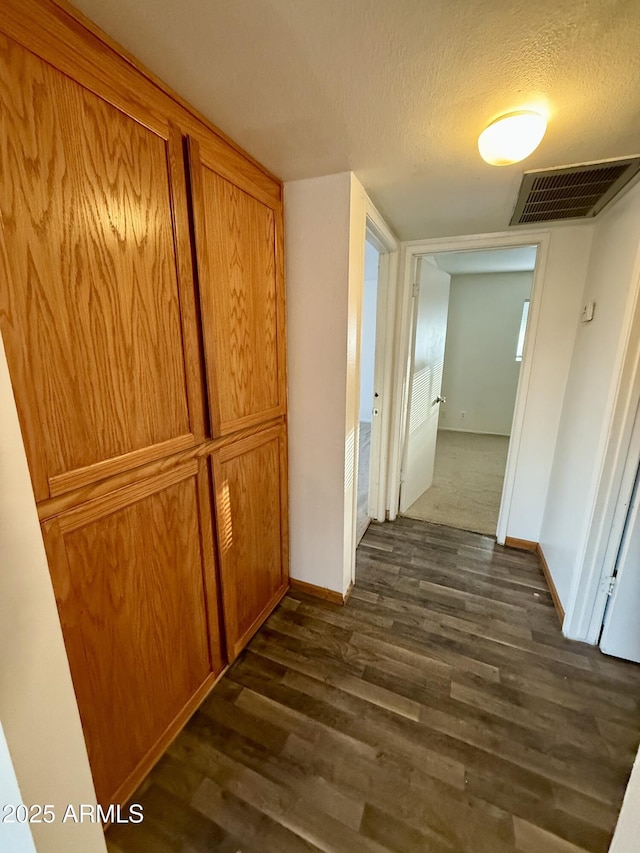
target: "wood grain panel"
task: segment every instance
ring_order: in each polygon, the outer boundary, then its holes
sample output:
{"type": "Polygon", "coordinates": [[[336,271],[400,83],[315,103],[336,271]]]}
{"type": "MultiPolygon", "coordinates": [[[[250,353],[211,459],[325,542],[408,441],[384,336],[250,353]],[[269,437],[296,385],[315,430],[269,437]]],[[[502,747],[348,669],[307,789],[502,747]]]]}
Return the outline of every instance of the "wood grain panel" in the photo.
{"type": "Polygon", "coordinates": [[[225,666],[227,661],[225,640],[223,636],[221,594],[218,578],[213,520],[214,509],[210,468],[206,459],[200,458],[198,464],[199,527],[200,531],[206,608],[209,637],[209,647],[211,667],[214,674],[219,674],[225,666]]]}
{"type": "Polygon", "coordinates": [[[169,723],[160,737],[111,796],[110,802],[117,803],[125,803],[130,800],[140,784],[162,757],[165,751],[181,730],[226,670],[222,669],[219,674],[211,673],[169,723]]]}
{"type": "Polygon", "coordinates": [[[130,478],[132,469],[141,467],[147,463],[162,459],[185,450],[195,448],[195,443],[193,434],[188,434],[135,451],[108,459],[58,475],[49,477],[49,492],[53,498],[61,496],[114,475],[123,472],[130,478]]]}
{"type": "Polygon", "coordinates": [[[102,803],[127,798],[226,665],[225,639],[234,657],[287,590],[286,399],[282,185],[90,23],[61,0],[6,0],[0,20],[0,327],[8,358],[57,600],[98,795],[102,803]],[[215,499],[235,538],[219,548],[228,574],[225,602],[229,615],[223,638],[211,475],[207,456],[213,452],[227,502],[215,499]],[[182,144],[186,134],[202,145],[204,164],[191,172],[197,203],[191,197],[182,144]],[[189,211],[194,209],[199,243],[194,247],[189,211]],[[194,259],[200,267],[200,287],[195,287],[194,259]]]}
{"type": "MultiPolygon", "coordinates": [[[[105,804],[144,759],[211,672],[204,590],[200,512],[200,498],[194,461],[164,477],[142,483],[87,504],[42,526],[69,660],[98,798],[105,804]]],[[[213,665],[220,672],[220,657],[213,665]]]]}
{"type": "Polygon", "coordinates": [[[505,547],[517,550],[537,552],[538,543],[531,540],[525,540],[513,537],[506,536],[504,544],[505,547]]]}
{"type": "Polygon", "coordinates": [[[284,411],[281,356],[280,350],[284,343],[284,329],[278,325],[283,320],[276,263],[276,214],[272,208],[202,163],[198,144],[190,139],[189,153],[198,264],[198,274],[210,410],[213,434],[225,434],[268,419],[284,411]]]}
{"type": "Polygon", "coordinates": [[[37,498],[91,481],[91,467],[116,459],[106,473],[98,467],[94,478],[143,462],[166,453],[165,441],[194,441],[193,432],[202,432],[202,412],[189,413],[172,208],[172,192],[169,161],[180,162],[181,151],[170,157],[171,145],[5,38],[0,36],[0,107],[3,132],[0,144],[0,210],[4,226],[0,261],[5,283],[0,293],[0,320],[37,498]]]}
{"type": "Polygon", "coordinates": [[[190,197],[188,192],[184,142],[180,128],[171,122],[169,128],[167,151],[173,233],[175,244],[177,278],[183,349],[183,357],[191,432],[196,442],[202,442],[209,432],[206,399],[205,378],[203,368],[199,309],[193,258],[193,248],[190,215],[190,197]]]}
{"type": "MultiPolygon", "coordinates": [[[[268,427],[284,425],[284,417],[280,416],[263,424],[248,427],[233,434],[206,440],[199,444],[141,465],[135,469],[135,478],[147,479],[172,469],[177,465],[191,460],[209,457],[213,452],[234,442],[255,435],[268,427]]],[[[126,486],[132,481],[132,471],[126,471],[66,492],[39,503],[37,508],[40,521],[46,521],[79,504],[109,493],[126,486]]],[[[282,491],[283,505],[286,509],[287,494],[285,487],[282,491]]],[[[283,463],[286,467],[286,446],[283,440],[283,463]]],[[[283,472],[283,483],[286,478],[286,471],[283,472]]]]}
{"type": "Polygon", "coordinates": [[[282,202],[274,209],[275,217],[276,240],[275,255],[276,287],[276,294],[277,298],[276,307],[278,336],[277,343],[279,394],[280,406],[283,413],[287,412],[287,356],[286,333],[286,299],[285,258],[284,209],[282,202]]]}
{"type": "Polygon", "coordinates": [[[130,54],[65,0],[3,0],[0,31],[37,54],[54,67],[115,105],[125,113],[161,135],[166,135],[169,122],[173,121],[190,134],[202,140],[221,162],[257,190],[269,194],[274,201],[281,199],[281,185],[278,179],[130,54]]]}
{"type": "Polygon", "coordinates": [[[212,455],[215,490],[215,501],[223,603],[228,657],[233,660],[285,592],[288,584],[288,569],[283,559],[283,530],[281,506],[282,471],[281,466],[282,429],[270,429],[220,450],[212,455]]]}

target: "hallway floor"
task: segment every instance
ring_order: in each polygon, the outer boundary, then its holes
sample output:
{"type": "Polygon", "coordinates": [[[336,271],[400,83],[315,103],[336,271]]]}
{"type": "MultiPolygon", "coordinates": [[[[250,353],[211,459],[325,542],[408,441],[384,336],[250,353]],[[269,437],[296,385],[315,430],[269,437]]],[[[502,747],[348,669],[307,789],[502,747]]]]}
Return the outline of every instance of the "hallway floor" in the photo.
{"type": "Polygon", "coordinates": [[[495,536],[503,487],[509,441],[509,437],[503,436],[440,430],[437,439],[433,485],[418,498],[403,514],[408,517],[495,536]]]}
{"type": "Polygon", "coordinates": [[[109,853],[249,853],[315,851],[411,851],[483,853],[606,853],[640,736],[640,667],[600,655],[599,650],[565,640],[534,555],[503,549],[490,538],[402,518],[393,523],[369,526],[357,555],[357,585],[344,608],[297,593],[288,595],[206,700],[133,799],[144,804],[144,824],[113,826],[108,833],[109,853]]]}

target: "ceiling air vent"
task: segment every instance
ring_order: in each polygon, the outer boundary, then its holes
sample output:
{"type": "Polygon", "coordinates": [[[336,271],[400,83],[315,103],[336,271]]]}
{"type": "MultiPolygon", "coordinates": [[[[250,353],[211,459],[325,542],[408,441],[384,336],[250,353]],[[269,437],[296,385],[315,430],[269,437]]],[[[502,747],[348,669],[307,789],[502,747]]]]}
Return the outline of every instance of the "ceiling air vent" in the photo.
{"type": "Polygon", "coordinates": [[[514,225],[593,217],[597,215],[613,198],[640,170],[640,157],[629,158],[537,171],[525,172],[510,225],[514,225]]]}

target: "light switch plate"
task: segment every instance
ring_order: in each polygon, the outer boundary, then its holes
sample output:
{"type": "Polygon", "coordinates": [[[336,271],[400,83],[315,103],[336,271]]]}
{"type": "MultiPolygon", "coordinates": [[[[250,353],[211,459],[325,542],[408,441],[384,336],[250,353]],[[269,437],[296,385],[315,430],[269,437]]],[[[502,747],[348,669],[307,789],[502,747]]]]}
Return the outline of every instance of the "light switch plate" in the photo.
{"type": "Polygon", "coordinates": [[[583,306],[580,319],[582,323],[590,322],[594,316],[595,302],[589,302],[583,306]]]}

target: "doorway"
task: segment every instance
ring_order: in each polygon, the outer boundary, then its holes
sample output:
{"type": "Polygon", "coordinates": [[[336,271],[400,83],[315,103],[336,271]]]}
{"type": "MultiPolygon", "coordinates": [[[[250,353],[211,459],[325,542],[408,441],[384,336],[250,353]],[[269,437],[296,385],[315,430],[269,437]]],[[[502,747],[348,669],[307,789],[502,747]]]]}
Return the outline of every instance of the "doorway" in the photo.
{"type": "Polygon", "coordinates": [[[349,517],[345,518],[346,532],[351,562],[351,583],[355,583],[355,555],[358,544],[371,521],[384,521],[387,515],[388,499],[390,441],[395,385],[394,367],[395,319],[398,296],[398,243],[374,205],[366,199],[361,243],[358,248],[358,269],[357,312],[354,316],[357,341],[353,351],[355,365],[353,407],[350,411],[354,451],[347,460],[348,476],[352,486],[349,517]]]}
{"type": "Polygon", "coordinates": [[[373,513],[370,507],[371,439],[373,418],[379,414],[376,403],[375,374],[376,336],[380,253],[368,235],[365,245],[364,277],[361,322],[360,355],[360,394],[358,459],[356,542],[357,547],[369,524],[373,513]]]}
{"type": "Polygon", "coordinates": [[[622,480],[614,511],[611,527],[608,567],[601,580],[600,587],[606,597],[600,611],[602,623],[598,642],[602,653],[640,663],[640,629],[637,615],[640,602],[640,571],[638,571],[640,550],[640,406],[637,407],[622,476],[622,480]]]}
{"type": "Polygon", "coordinates": [[[399,504],[400,513],[409,517],[496,536],[523,355],[537,250],[535,245],[473,251],[440,252],[417,257],[412,299],[411,343],[409,353],[407,407],[399,504]]]}

